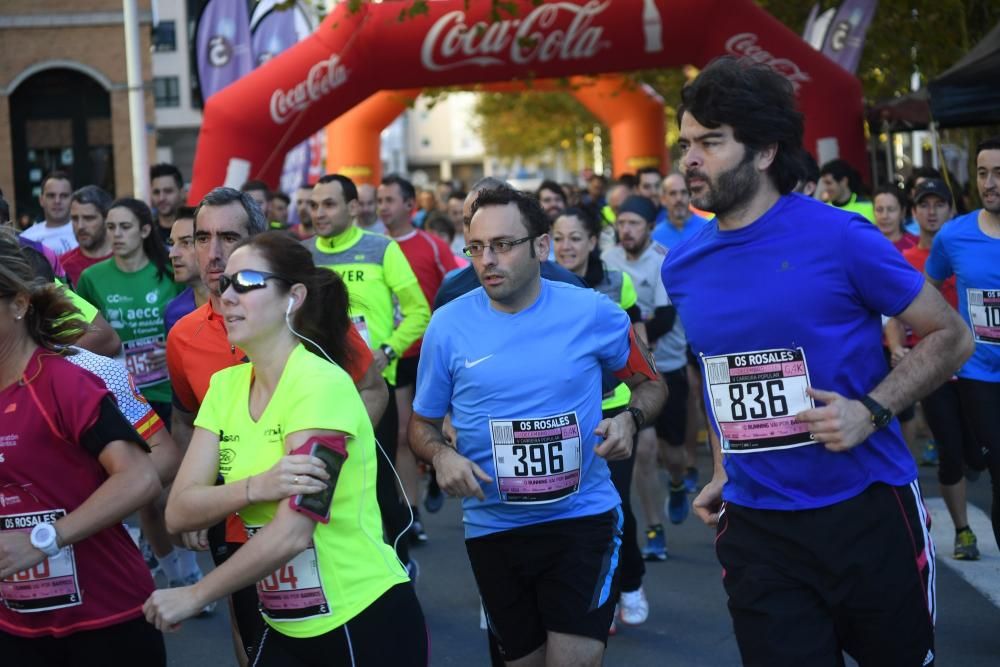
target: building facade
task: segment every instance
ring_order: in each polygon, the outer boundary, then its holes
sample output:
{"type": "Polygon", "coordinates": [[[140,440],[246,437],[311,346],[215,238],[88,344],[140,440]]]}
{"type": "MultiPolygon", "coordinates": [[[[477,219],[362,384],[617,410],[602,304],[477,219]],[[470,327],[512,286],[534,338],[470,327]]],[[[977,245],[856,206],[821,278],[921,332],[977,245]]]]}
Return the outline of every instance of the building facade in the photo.
{"type": "MultiPolygon", "coordinates": [[[[50,171],[61,170],[70,173],[74,187],[95,183],[118,197],[133,192],[124,19],[121,0],[89,0],[77,3],[71,0],[4,0],[0,5],[0,187],[12,208],[12,215],[28,214],[35,220],[41,212],[38,200],[42,178],[50,171]]],[[[149,0],[138,0],[143,81],[148,84],[152,77],[150,53],[152,16],[149,0]]],[[[147,138],[151,156],[154,145],[152,89],[144,85],[147,138]]]]}

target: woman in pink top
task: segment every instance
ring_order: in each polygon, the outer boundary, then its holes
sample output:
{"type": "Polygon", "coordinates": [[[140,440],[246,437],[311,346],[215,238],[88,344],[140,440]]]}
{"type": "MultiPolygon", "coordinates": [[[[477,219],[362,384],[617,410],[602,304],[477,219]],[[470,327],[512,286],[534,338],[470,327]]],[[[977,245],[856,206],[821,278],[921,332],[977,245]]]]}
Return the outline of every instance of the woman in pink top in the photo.
{"type": "Polygon", "coordinates": [[[905,232],[903,226],[907,205],[902,191],[893,184],[882,187],[877,191],[873,201],[875,217],[875,223],[886,238],[901,252],[916,245],[919,239],[915,235],[905,232]]]}

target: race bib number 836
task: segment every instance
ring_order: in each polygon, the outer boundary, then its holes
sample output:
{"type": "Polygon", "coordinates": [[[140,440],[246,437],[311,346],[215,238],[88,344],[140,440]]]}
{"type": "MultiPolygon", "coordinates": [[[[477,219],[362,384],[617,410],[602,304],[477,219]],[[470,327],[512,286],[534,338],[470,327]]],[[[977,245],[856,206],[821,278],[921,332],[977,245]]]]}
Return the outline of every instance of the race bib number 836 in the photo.
{"type": "Polygon", "coordinates": [[[794,416],[799,412],[813,407],[813,402],[806,392],[810,385],[807,365],[803,349],[776,349],[707,357],[703,358],[712,410],[722,433],[722,448],[724,453],[751,453],[802,446],[815,443],[810,439],[807,425],[797,422],[794,416]]]}

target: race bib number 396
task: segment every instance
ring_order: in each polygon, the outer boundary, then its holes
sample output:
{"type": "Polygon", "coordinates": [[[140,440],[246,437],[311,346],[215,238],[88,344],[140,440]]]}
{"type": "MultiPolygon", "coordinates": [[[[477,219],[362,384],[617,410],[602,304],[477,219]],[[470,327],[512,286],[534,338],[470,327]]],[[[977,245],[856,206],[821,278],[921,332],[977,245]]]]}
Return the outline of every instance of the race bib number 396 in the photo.
{"type": "Polygon", "coordinates": [[[556,501],[576,493],[579,489],[581,458],[581,439],[576,412],[541,418],[528,418],[508,420],[489,420],[498,490],[501,501],[507,503],[542,503],[556,501]]]}
{"type": "Polygon", "coordinates": [[[722,448],[724,453],[751,453],[802,446],[815,443],[809,436],[808,426],[795,420],[796,413],[815,406],[806,391],[810,385],[807,365],[803,349],[776,349],[717,356],[703,357],[712,411],[722,433],[722,448]]]}
{"type": "Polygon", "coordinates": [[[967,292],[967,297],[969,316],[976,343],[981,343],[995,345],[1000,345],[1000,290],[986,290],[969,288],[967,292]]]}

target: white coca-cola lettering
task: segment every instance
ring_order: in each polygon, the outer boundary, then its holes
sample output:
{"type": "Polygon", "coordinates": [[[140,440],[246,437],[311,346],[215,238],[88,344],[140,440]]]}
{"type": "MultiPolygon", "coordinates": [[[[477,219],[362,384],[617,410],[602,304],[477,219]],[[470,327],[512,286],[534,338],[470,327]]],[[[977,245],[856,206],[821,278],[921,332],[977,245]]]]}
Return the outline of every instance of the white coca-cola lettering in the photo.
{"type": "Polygon", "coordinates": [[[283,124],[294,114],[302,111],[313,103],[345,83],[348,77],[348,72],[345,66],[341,64],[339,54],[333,54],[329,59],[318,62],[311,67],[305,80],[286,90],[277,89],[272,95],[270,102],[270,111],[272,119],[276,124],[283,124]]]}
{"type": "Polygon", "coordinates": [[[610,5],[610,0],[592,0],[581,6],[563,2],[540,5],[522,19],[506,19],[495,23],[479,22],[466,26],[464,11],[452,11],[441,16],[427,33],[421,49],[421,59],[425,69],[439,71],[470,65],[477,65],[482,67],[512,63],[522,65],[537,62],[580,60],[593,57],[607,43],[602,43],[603,27],[592,25],[596,16],[600,14],[610,5]],[[569,25],[565,30],[554,28],[563,10],[573,15],[569,25]]]}
{"type": "Polygon", "coordinates": [[[727,52],[741,58],[745,58],[757,63],[766,64],[779,73],[788,78],[797,91],[802,83],[812,80],[795,62],[785,58],[778,58],[756,44],[759,38],[755,33],[746,32],[733,35],[725,44],[727,52]]]}

